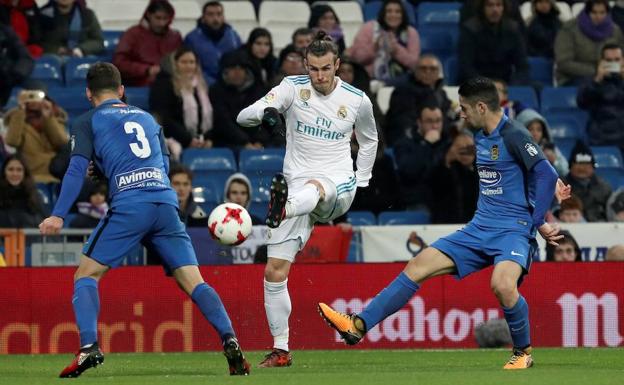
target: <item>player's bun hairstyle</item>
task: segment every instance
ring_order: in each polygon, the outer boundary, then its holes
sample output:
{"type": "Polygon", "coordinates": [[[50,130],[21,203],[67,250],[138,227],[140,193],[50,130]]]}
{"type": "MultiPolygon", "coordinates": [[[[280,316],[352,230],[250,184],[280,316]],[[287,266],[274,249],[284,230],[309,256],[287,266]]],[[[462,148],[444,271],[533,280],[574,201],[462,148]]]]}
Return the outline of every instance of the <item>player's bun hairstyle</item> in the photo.
{"type": "Polygon", "coordinates": [[[325,32],[320,29],[316,34],[312,42],[306,47],[305,52],[305,58],[309,55],[320,57],[325,55],[330,52],[334,54],[336,60],[338,58],[339,52],[338,46],[332,40],[331,36],[325,32]]]}
{"type": "Polygon", "coordinates": [[[104,91],[111,91],[116,92],[121,85],[121,76],[119,71],[113,64],[105,62],[97,62],[89,68],[86,78],[87,82],[87,87],[91,92],[91,93],[96,95],[104,91]]]}
{"type": "Polygon", "coordinates": [[[496,87],[493,81],[488,78],[479,76],[470,79],[464,82],[460,87],[458,93],[472,106],[476,105],[478,102],[482,102],[486,104],[489,110],[496,112],[500,110],[500,103],[496,87]]]}

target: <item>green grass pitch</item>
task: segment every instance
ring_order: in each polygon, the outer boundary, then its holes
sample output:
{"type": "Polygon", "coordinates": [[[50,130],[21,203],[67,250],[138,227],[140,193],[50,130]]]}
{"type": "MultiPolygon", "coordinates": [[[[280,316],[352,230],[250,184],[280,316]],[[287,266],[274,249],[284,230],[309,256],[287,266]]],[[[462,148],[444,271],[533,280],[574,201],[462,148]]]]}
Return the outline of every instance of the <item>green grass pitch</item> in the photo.
{"type": "Polygon", "coordinates": [[[227,373],[226,360],[221,354],[212,352],[182,353],[106,354],[104,365],[87,371],[78,379],[57,379],[58,373],[71,359],[71,355],[0,355],[0,384],[51,384],[70,383],[123,385],[128,384],[168,385],[181,384],[229,384],[358,385],[377,384],[386,385],[491,384],[514,385],[624,384],[624,349],[543,349],[534,351],[535,366],[528,370],[512,372],[500,369],[510,354],[507,350],[349,350],[327,351],[294,351],[293,366],[286,368],[262,369],[255,368],[265,352],[249,352],[247,357],[254,366],[250,377],[230,377],[227,373]]]}

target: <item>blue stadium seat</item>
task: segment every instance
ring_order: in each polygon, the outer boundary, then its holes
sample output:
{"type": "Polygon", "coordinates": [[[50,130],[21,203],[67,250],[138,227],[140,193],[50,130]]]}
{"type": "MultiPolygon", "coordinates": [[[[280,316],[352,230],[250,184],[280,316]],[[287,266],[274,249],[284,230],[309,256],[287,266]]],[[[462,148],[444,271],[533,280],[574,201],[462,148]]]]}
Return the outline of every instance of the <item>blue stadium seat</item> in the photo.
{"type": "Polygon", "coordinates": [[[225,182],[230,175],[236,171],[236,164],[233,152],[228,148],[215,148],[211,149],[188,149],[183,152],[182,157],[182,162],[190,168],[194,174],[193,184],[199,186],[209,186],[209,183],[213,182],[217,189],[223,189],[225,182]]]}
{"type": "Polygon", "coordinates": [[[624,169],[620,168],[596,168],[596,174],[601,177],[605,179],[611,186],[614,191],[621,187],[624,187],[624,169]]]}
{"type": "Polygon", "coordinates": [[[571,155],[573,149],[578,139],[577,138],[563,137],[561,138],[556,138],[554,139],[554,143],[559,150],[565,158],[565,159],[569,159],[571,155]]]}
{"type": "Polygon", "coordinates": [[[426,25],[419,28],[418,30],[420,38],[421,50],[422,53],[430,53],[435,55],[443,62],[450,57],[456,54],[457,50],[457,45],[459,33],[457,26],[453,25],[449,26],[437,25],[426,25]]]}
{"type": "Polygon", "coordinates": [[[272,177],[273,176],[265,175],[260,176],[256,175],[249,176],[251,184],[251,200],[254,202],[269,202],[270,198],[270,185],[272,177]]]}
{"type": "Polygon", "coordinates": [[[354,226],[370,226],[377,225],[377,219],[374,213],[369,211],[349,211],[347,214],[347,221],[354,226]]]}
{"type": "Polygon", "coordinates": [[[550,127],[550,131],[553,138],[579,138],[584,139],[586,130],[585,129],[587,121],[587,115],[584,111],[576,110],[572,110],[565,112],[545,113],[544,116],[550,127]]]}
{"type": "Polygon", "coordinates": [[[546,87],[542,89],[540,98],[541,100],[541,110],[543,113],[554,112],[566,112],[570,110],[577,110],[578,108],[576,101],[577,93],[577,87],[546,87]]]}
{"type": "Polygon", "coordinates": [[[192,191],[193,198],[196,203],[203,204],[207,203],[210,204],[218,204],[223,202],[223,186],[217,184],[217,182],[212,180],[202,180],[200,185],[194,178],[193,183],[193,193],[192,191]]]}
{"type": "Polygon", "coordinates": [[[73,57],[69,58],[65,64],[65,84],[69,87],[79,86],[84,87],[86,86],[86,75],[91,65],[100,59],[95,57],[91,57],[77,58],[73,57]]]}
{"type": "Polygon", "coordinates": [[[279,148],[271,148],[269,149],[257,150],[245,149],[240,152],[239,165],[239,170],[250,178],[252,175],[261,176],[267,176],[270,178],[276,173],[283,171],[283,163],[285,155],[285,149],[279,148]]]}
{"type": "Polygon", "coordinates": [[[119,42],[120,38],[124,31],[102,30],[104,41],[104,46],[107,56],[112,56],[119,42]]]}
{"type": "Polygon", "coordinates": [[[553,86],[553,61],[549,59],[542,57],[529,57],[528,60],[530,72],[530,76],[531,80],[539,82],[545,86],[553,86]]]}
{"type": "Polygon", "coordinates": [[[125,87],[126,103],[130,105],[135,106],[141,109],[148,111],[149,109],[149,87],[125,87]]]}
{"type": "Polygon", "coordinates": [[[462,5],[460,2],[421,2],[418,7],[418,25],[419,29],[428,24],[433,24],[458,25],[460,18],[460,9],[462,5]]]}
{"type": "Polygon", "coordinates": [[[603,167],[612,168],[624,168],[624,163],[622,158],[622,154],[619,148],[615,146],[591,146],[591,148],[595,158],[596,167],[605,168],[603,167]]]}
{"type": "MultiPolygon", "coordinates": [[[[376,20],[379,12],[383,3],[382,1],[372,1],[365,4],[363,10],[364,21],[376,20]]],[[[403,4],[406,9],[407,15],[408,13],[409,22],[412,26],[416,26],[417,21],[416,18],[416,13],[413,6],[408,1],[403,1],[403,4]]]]}
{"type": "Polygon", "coordinates": [[[398,225],[421,224],[430,224],[430,215],[427,211],[421,210],[416,211],[385,211],[380,213],[378,219],[378,225],[398,225]]]}
{"type": "MultiPolygon", "coordinates": [[[[23,88],[19,87],[12,87],[11,92],[8,100],[4,107],[4,110],[8,110],[10,109],[18,106],[18,96],[20,92],[23,88]]],[[[2,106],[0,106],[1,110],[2,106]]]]}
{"type": "Polygon", "coordinates": [[[532,87],[524,86],[508,86],[508,96],[509,100],[515,101],[519,101],[527,107],[531,108],[535,110],[539,110],[539,103],[536,92],[532,87]]]}
{"type": "Polygon", "coordinates": [[[457,85],[458,79],[458,64],[456,56],[452,56],[448,58],[443,62],[445,84],[448,85],[453,86],[457,85]]]}
{"type": "Polygon", "coordinates": [[[56,57],[45,55],[35,61],[33,70],[31,74],[31,79],[39,80],[45,83],[49,87],[60,87],[64,86],[60,60],[56,57]]]}
{"type": "Polygon", "coordinates": [[[91,109],[92,107],[85,94],[85,89],[83,85],[82,87],[61,87],[49,88],[47,93],[52,100],[66,110],[72,119],[91,109]]]}
{"type": "Polygon", "coordinates": [[[264,202],[251,202],[248,208],[248,211],[250,214],[255,216],[262,220],[266,219],[266,215],[268,210],[268,203],[264,202]]]}

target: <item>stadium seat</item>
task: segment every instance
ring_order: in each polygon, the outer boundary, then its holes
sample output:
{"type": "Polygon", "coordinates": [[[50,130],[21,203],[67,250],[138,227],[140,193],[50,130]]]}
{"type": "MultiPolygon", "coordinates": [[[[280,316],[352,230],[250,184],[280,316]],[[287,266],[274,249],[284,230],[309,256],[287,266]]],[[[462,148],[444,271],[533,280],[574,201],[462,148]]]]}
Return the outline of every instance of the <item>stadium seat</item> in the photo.
{"type": "Polygon", "coordinates": [[[421,2],[418,7],[418,24],[419,30],[424,26],[431,24],[458,25],[460,18],[460,9],[462,5],[460,2],[421,2]]]}
{"type": "Polygon", "coordinates": [[[577,87],[546,87],[542,89],[540,97],[541,103],[541,109],[542,113],[555,112],[566,112],[570,110],[578,110],[576,101],[577,93],[577,87]]]}
{"type": "MultiPolygon", "coordinates": [[[[585,3],[583,2],[580,2],[573,4],[570,10],[570,18],[578,16],[579,13],[584,9],[585,5],[585,3]]],[[[557,2],[558,7],[560,5],[558,4],[563,2],[558,2],[557,2]]]]}
{"type": "Polygon", "coordinates": [[[349,211],[347,214],[347,221],[354,226],[370,226],[377,225],[377,219],[374,213],[369,211],[349,211]]]}
{"type": "Polygon", "coordinates": [[[542,57],[529,57],[528,60],[530,72],[530,76],[531,80],[540,82],[544,86],[553,86],[553,64],[552,60],[542,57]]]}
{"type": "Polygon", "coordinates": [[[398,225],[421,224],[430,224],[430,214],[426,211],[420,210],[418,211],[385,211],[380,213],[378,219],[378,225],[398,225]]]}
{"type": "Polygon", "coordinates": [[[196,28],[198,19],[202,14],[200,5],[194,0],[177,0],[171,3],[173,4],[175,11],[175,16],[172,24],[172,28],[177,29],[181,33],[183,37],[191,31],[196,28]]]}
{"type": "Polygon", "coordinates": [[[33,70],[31,74],[31,79],[39,80],[45,83],[49,87],[59,87],[64,85],[60,62],[58,58],[49,55],[45,55],[35,61],[33,70]]]}
{"type": "Polygon", "coordinates": [[[103,1],[90,2],[89,5],[97,16],[101,27],[104,30],[124,31],[135,25],[139,24],[143,16],[145,10],[147,6],[146,1],[142,0],[109,0],[103,1]]]}
{"type": "Polygon", "coordinates": [[[251,184],[251,198],[252,202],[265,202],[265,203],[270,201],[270,187],[272,176],[261,176],[253,175],[249,177],[251,184]]]}
{"type": "Polygon", "coordinates": [[[508,86],[508,96],[509,100],[518,101],[525,105],[527,107],[537,110],[539,110],[539,104],[537,96],[533,88],[526,86],[508,86]]]}
{"type": "Polygon", "coordinates": [[[419,28],[418,32],[420,37],[421,51],[423,53],[430,53],[436,55],[442,63],[448,58],[456,54],[457,50],[457,44],[459,36],[459,31],[456,25],[443,26],[441,25],[426,25],[419,28]]]}
{"type": "Polygon", "coordinates": [[[122,31],[106,30],[103,31],[104,43],[105,51],[106,55],[112,57],[117,46],[120,38],[123,33],[122,31]]]}
{"type": "Polygon", "coordinates": [[[306,2],[296,0],[287,2],[267,0],[262,2],[259,9],[259,22],[260,26],[267,28],[272,34],[274,49],[277,52],[290,43],[293,31],[300,27],[307,25],[310,14],[310,8],[306,2]]]}
{"type": "Polygon", "coordinates": [[[457,86],[446,86],[446,84],[443,88],[446,94],[448,99],[453,103],[455,103],[458,107],[459,103],[459,95],[458,90],[459,92],[459,87],[457,86]]]}
{"type": "MultiPolygon", "coordinates": [[[[575,13],[573,17],[574,10],[574,6],[571,11],[571,7],[565,2],[561,1],[556,2],[558,8],[560,12],[559,15],[559,19],[563,22],[569,20],[577,15],[575,13]]],[[[532,1],[525,1],[520,7],[520,12],[523,19],[528,26],[529,19],[533,16],[532,7],[532,1]]]]}
{"type": "Polygon", "coordinates": [[[64,109],[65,109],[72,119],[82,114],[92,108],[92,106],[85,96],[85,86],[79,87],[61,87],[49,88],[47,93],[50,98],[64,109]]]}
{"type": "Polygon", "coordinates": [[[615,146],[591,146],[591,148],[595,158],[596,167],[603,168],[624,168],[624,163],[622,158],[622,154],[619,148],[615,146]]]}
{"type": "Polygon", "coordinates": [[[551,133],[554,138],[562,138],[564,137],[585,139],[586,126],[587,122],[587,115],[584,111],[578,110],[569,110],[566,112],[558,112],[544,113],[544,117],[549,124],[551,133]]]}
{"type": "Polygon", "coordinates": [[[394,92],[394,87],[383,87],[378,90],[377,97],[376,97],[378,105],[380,109],[383,114],[386,114],[389,108],[390,101],[393,90],[394,92]]]}
{"type": "Polygon", "coordinates": [[[596,168],[596,174],[601,177],[605,179],[611,186],[614,191],[621,187],[624,187],[624,169],[620,168],[596,168]]]}
{"type": "Polygon", "coordinates": [[[266,216],[268,209],[268,204],[265,202],[251,202],[248,208],[248,212],[263,221],[266,217],[266,216]]]}
{"type": "Polygon", "coordinates": [[[65,64],[65,82],[67,87],[73,87],[77,86],[86,87],[86,75],[91,65],[99,59],[92,57],[77,58],[73,57],[69,58],[65,64]]]}
{"type": "Polygon", "coordinates": [[[245,43],[251,31],[258,26],[255,10],[253,4],[249,1],[238,1],[234,0],[232,1],[223,1],[221,4],[223,5],[225,18],[230,25],[234,28],[239,35],[242,41],[245,43]]]}
{"type": "Polygon", "coordinates": [[[182,162],[190,168],[194,174],[193,184],[199,186],[210,186],[210,182],[214,183],[216,189],[223,189],[226,180],[230,175],[236,171],[236,164],[233,152],[228,148],[215,148],[211,149],[188,149],[183,152],[182,157],[182,162]]]}
{"type": "Polygon", "coordinates": [[[275,148],[273,149],[253,150],[245,149],[240,152],[239,161],[239,170],[249,177],[253,175],[262,176],[268,176],[270,179],[274,174],[283,170],[283,163],[285,155],[285,149],[279,148],[275,148]]]}
{"type": "Polygon", "coordinates": [[[454,86],[458,85],[458,64],[456,56],[452,56],[448,58],[443,62],[445,84],[447,85],[454,86]]]}
{"type": "Polygon", "coordinates": [[[554,143],[559,150],[565,158],[565,159],[569,159],[571,155],[572,151],[578,140],[577,138],[564,137],[562,138],[556,138],[554,139],[554,143]]]}
{"type": "Polygon", "coordinates": [[[376,20],[380,9],[381,9],[382,1],[371,1],[365,3],[363,11],[364,11],[364,22],[366,22],[372,20],[376,20]]]}
{"type": "Polygon", "coordinates": [[[127,104],[132,105],[147,111],[149,110],[149,87],[125,87],[125,92],[126,100],[127,104]]]}

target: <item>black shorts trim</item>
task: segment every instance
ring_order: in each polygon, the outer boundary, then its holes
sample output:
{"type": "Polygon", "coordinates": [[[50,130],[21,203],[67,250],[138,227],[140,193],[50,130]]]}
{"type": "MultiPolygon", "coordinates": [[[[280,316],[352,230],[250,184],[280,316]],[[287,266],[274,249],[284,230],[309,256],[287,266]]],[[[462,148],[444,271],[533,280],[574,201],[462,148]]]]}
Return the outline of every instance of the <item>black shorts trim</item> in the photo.
{"type": "Polygon", "coordinates": [[[109,209],[107,216],[104,219],[104,221],[102,225],[97,231],[94,237],[92,242],[86,252],[85,255],[90,257],[97,242],[102,232],[109,222],[109,220],[113,213],[113,209],[109,209]]]}

